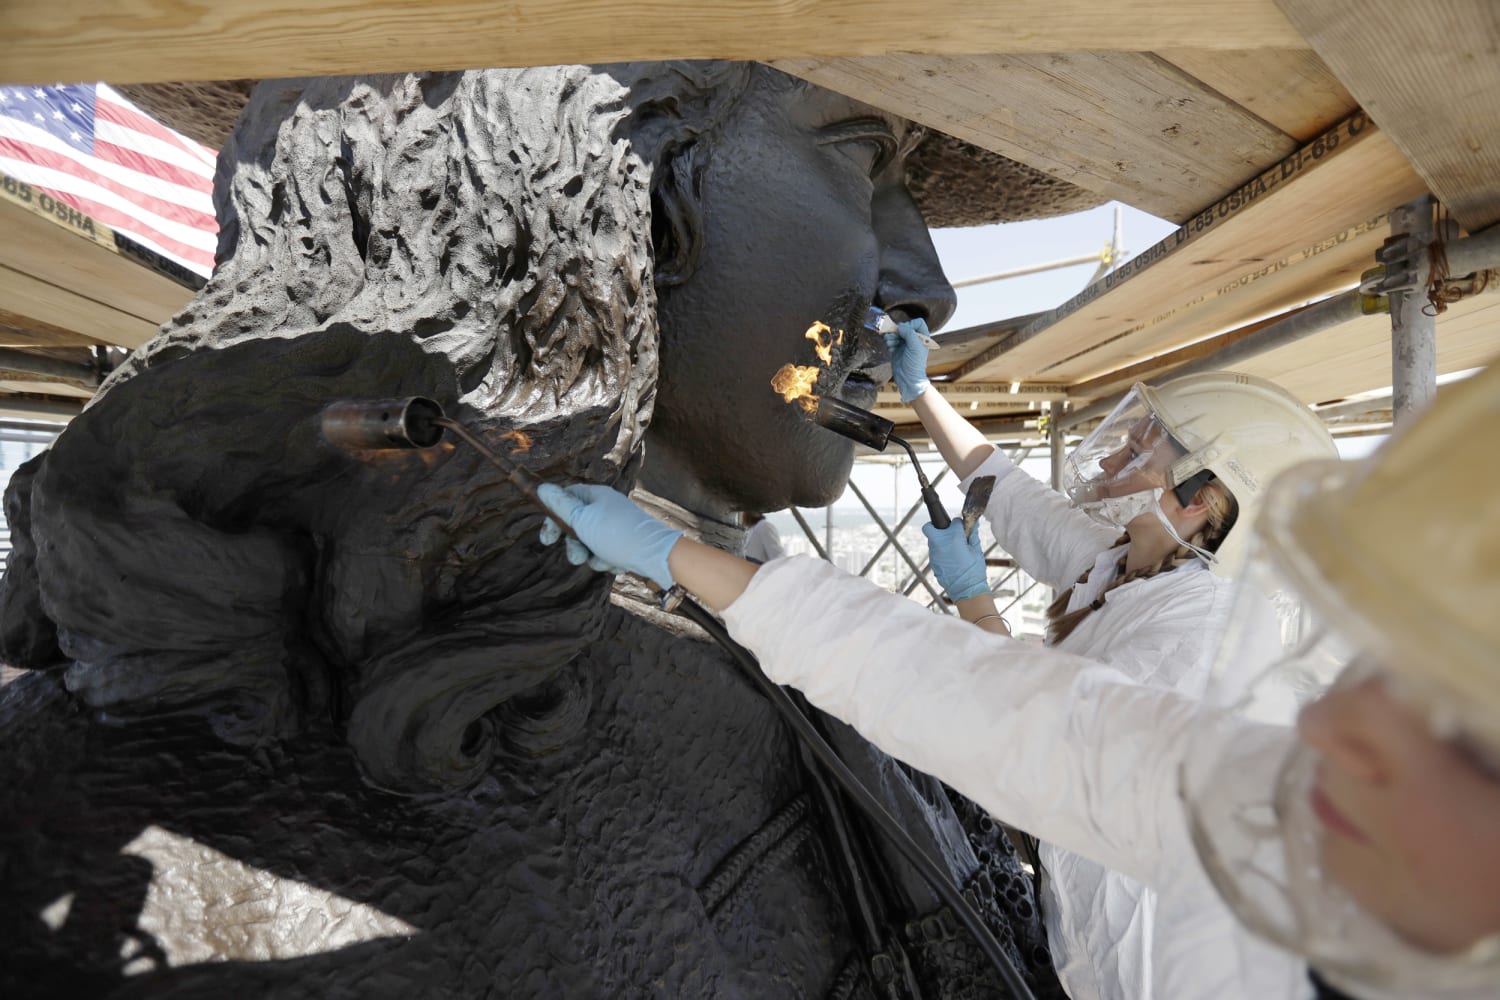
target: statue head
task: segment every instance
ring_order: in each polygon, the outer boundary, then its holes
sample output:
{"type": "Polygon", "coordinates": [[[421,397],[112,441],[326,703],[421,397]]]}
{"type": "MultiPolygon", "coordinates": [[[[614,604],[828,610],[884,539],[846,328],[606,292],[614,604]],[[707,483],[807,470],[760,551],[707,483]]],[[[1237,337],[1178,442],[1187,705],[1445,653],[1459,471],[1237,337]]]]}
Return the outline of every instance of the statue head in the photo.
{"type": "MultiPolygon", "coordinates": [[[[906,123],[752,63],[675,63],[262,82],[221,155],[216,189],[221,261],[207,288],[109,381],[40,466],[15,484],[30,502],[32,537],[7,571],[3,607],[8,656],[37,667],[55,637],[73,694],[112,717],[182,711],[208,718],[223,738],[256,743],[325,713],[337,721],[372,780],[404,791],[461,786],[483,773],[504,734],[497,707],[519,696],[545,704],[564,665],[598,635],[608,599],[604,578],[569,567],[535,542],[539,516],[505,479],[465,448],[350,457],[320,440],[317,415],[329,401],[425,394],[482,433],[526,449],[524,462],[543,477],[630,485],[639,471],[648,420],[655,491],[712,510],[823,502],[841,490],[853,453],[843,440],[801,420],[767,385],[781,363],[812,361],[802,332],[816,319],[852,333],[870,302],[942,322],[953,301],[901,179],[901,158],[915,137],[906,123]],[[34,628],[37,605],[56,629],[34,628]]],[[[820,387],[872,403],[880,345],[849,335],[820,387]]]]}
{"type": "Polygon", "coordinates": [[[873,406],[877,385],[886,380],[888,357],[880,338],[862,332],[862,320],[870,304],[926,318],[935,329],[950,317],[957,302],[936,258],[926,227],[905,185],[905,161],[922,134],[912,123],[765,66],[739,63],[639,65],[626,67],[636,109],[628,125],[655,161],[653,204],[661,363],[656,409],[649,432],[644,481],[649,488],[704,513],[826,504],[841,494],[853,460],[853,443],[806,420],[769,388],[772,375],[785,363],[817,364],[806,330],[819,320],[845,335],[817,388],[862,406],[873,406]],[[690,131],[664,146],[654,141],[659,87],[680,93],[686,85],[715,101],[690,131]]]}

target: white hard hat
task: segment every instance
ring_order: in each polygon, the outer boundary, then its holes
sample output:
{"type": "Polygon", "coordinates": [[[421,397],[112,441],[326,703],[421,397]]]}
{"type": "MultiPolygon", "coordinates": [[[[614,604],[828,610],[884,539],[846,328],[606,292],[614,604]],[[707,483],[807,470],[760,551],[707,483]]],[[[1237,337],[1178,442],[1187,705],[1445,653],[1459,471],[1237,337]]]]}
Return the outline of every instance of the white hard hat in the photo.
{"type": "MultiPolygon", "coordinates": [[[[1329,763],[1288,727],[1331,684],[1344,698],[1372,684],[1409,711],[1435,742],[1488,775],[1500,797],[1500,467],[1482,453],[1500,432],[1500,365],[1454,388],[1368,459],[1360,463],[1310,462],[1284,473],[1264,497],[1256,538],[1206,701],[1213,706],[1191,730],[1181,768],[1183,799],[1201,861],[1225,899],[1254,931],[1304,956],[1333,984],[1362,997],[1494,998],[1500,977],[1500,935],[1492,934],[1455,953],[1432,952],[1412,942],[1403,926],[1412,912],[1326,868],[1331,835],[1317,800],[1329,763]],[[1274,666],[1245,662],[1243,632],[1259,627],[1251,617],[1265,593],[1287,594],[1308,615],[1298,648],[1274,666]],[[1226,706],[1239,721],[1265,725],[1237,727],[1215,712],[1226,706]]],[[[1456,907],[1421,869],[1412,868],[1416,892],[1440,908],[1456,907]]],[[[1495,815],[1465,793],[1466,816],[1495,815]]],[[[1470,834],[1490,843],[1488,828],[1468,819],[1470,834]]],[[[1397,848],[1389,847],[1386,864],[1404,864],[1397,848]]]]}
{"type": "Polygon", "coordinates": [[[1239,507],[1236,525],[1218,547],[1212,566],[1216,572],[1231,576],[1243,558],[1244,546],[1265,489],[1281,470],[1308,459],[1337,457],[1337,449],[1322,422],[1292,395],[1270,381],[1233,372],[1212,372],[1174,378],[1155,388],[1138,382],[1106,419],[1072,453],[1065,469],[1064,491],[1082,507],[1115,501],[1122,492],[1139,491],[1152,484],[1174,490],[1185,505],[1206,482],[1216,479],[1232,494],[1239,507]],[[1138,461],[1112,475],[1102,473],[1099,461],[1127,446],[1139,453],[1138,461]],[[1146,451],[1157,442],[1141,428],[1143,420],[1156,423],[1175,447],[1152,456],[1146,451]],[[1139,473],[1152,470],[1150,484],[1139,473]]]}
{"type": "Polygon", "coordinates": [[[1262,520],[1267,543],[1316,610],[1362,636],[1362,641],[1408,681],[1449,694],[1454,705],[1469,714],[1467,725],[1500,750],[1500,466],[1493,443],[1500,437],[1500,363],[1457,386],[1369,461],[1305,472],[1278,488],[1279,505],[1262,520]]]}

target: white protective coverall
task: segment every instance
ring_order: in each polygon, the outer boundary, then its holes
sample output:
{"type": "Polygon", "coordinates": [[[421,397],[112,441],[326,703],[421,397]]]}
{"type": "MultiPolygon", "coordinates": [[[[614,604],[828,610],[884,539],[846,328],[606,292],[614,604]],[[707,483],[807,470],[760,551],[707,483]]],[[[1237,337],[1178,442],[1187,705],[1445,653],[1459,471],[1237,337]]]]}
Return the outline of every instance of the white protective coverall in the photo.
{"type": "MultiPolygon", "coordinates": [[[[1149,985],[1159,1000],[1246,998],[1305,1000],[1312,992],[1301,961],[1251,936],[1222,903],[1197,861],[1178,794],[1177,767],[1193,712],[1216,710],[1136,680],[1137,661],[1109,665],[985,632],[957,618],[933,615],[909,600],[812,558],[792,557],[762,566],[742,595],[725,610],[724,619],[733,637],[753,651],[772,680],[803,690],[813,705],[845,721],[891,755],[942,779],[992,813],[1078,859],[1089,858],[1111,872],[1105,887],[1080,898],[1100,913],[1097,926],[1075,909],[1061,933],[1073,935],[1063,946],[1096,958],[1110,951],[1110,928],[1130,931],[1140,885],[1154,888],[1163,903],[1150,955],[1149,985]],[[1130,892],[1122,917],[1114,914],[1110,891],[1130,892]]],[[[1245,779],[1270,785],[1272,769],[1285,755],[1290,732],[1251,726],[1225,714],[1223,733],[1246,757],[1245,779]]],[[[1120,637],[1144,626],[1154,648],[1174,656],[1166,625],[1136,621],[1152,601],[1121,605],[1120,637]]],[[[1125,997],[1136,984],[1107,979],[1108,958],[1099,962],[1099,995],[1125,997]]],[[[997,490],[1000,513],[1009,511],[1020,489],[997,490]]],[[[1051,538],[1041,549],[1059,555],[1081,552],[1051,538]]]]}
{"type": "MultiPolygon", "coordinates": [[[[1172,901],[1163,902],[1141,883],[1042,838],[1039,852],[1044,871],[1042,902],[1051,951],[1061,982],[1073,1000],[1181,1000],[1190,996],[1225,997],[1223,993],[1189,993],[1167,988],[1152,971],[1156,935],[1195,934],[1199,915],[1172,901]]],[[[1119,586],[1055,648],[1108,664],[1136,682],[1201,699],[1230,613],[1234,584],[1195,563],[1119,586]]],[[[1066,498],[1018,470],[998,449],[960,484],[965,491],[974,477],[993,474],[998,478],[986,513],[999,543],[1033,579],[1060,591],[1073,585],[1086,570],[1089,578],[1075,586],[1067,610],[1074,611],[1095,599],[1116,576],[1116,565],[1129,546],[1114,547],[1120,529],[1102,525],[1070,505],[1066,498]]],[[[1269,663],[1279,651],[1279,635],[1268,603],[1265,651],[1253,660],[1269,663]]],[[[1002,821],[1017,825],[1017,818],[996,813],[1002,821]]]]}

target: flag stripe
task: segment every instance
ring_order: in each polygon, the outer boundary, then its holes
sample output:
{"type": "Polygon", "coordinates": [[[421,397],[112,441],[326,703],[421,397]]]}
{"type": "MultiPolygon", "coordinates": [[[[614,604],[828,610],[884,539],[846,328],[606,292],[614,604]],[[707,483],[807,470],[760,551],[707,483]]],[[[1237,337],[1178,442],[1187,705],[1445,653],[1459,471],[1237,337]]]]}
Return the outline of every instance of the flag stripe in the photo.
{"type": "Polygon", "coordinates": [[[155,180],[186,189],[184,193],[163,191],[158,195],[194,208],[201,204],[205,206],[212,222],[211,182],[206,190],[200,176],[177,166],[152,159],[128,147],[101,138],[96,141],[94,149],[97,158],[107,163],[115,164],[137,172],[146,180],[155,180]]]}
{"type": "Polygon", "coordinates": [[[142,112],[107,85],[99,84],[96,93],[96,119],[102,119],[166,144],[191,156],[198,168],[211,178],[217,159],[216,153],[168,128],[142,112]]]}
{"type": "Polygon", "coordinates": [[[138,220],[111,207],[74,194],[58,192],[53,195],[59,200],[84,213],[114,230],[135,240],[148,248],[166,256],[179,258],[203,269],[211,270],[214,263],[214,252],[185,244],[162,235],[140,225],[138,220]]]}
{"type": "Polygon", "coordinates": [[[216,235],[158,219],[154,225],[147,222],[145,214],[118,196],[72,176],[34,163],[0,156],[0,170],[24,182],[46,190],[59,200],[130,236],[135,237],[170,256],[174,256],[199,268],[211,268],[216,235]]]}
{"type": "Polygon", "coordinates": [[[203,164],[178,145],[133,130],[99,116],[95,120],[95,130],[96,140],[109,142],[134,148],[160,161],[171,164],[202,177],[202,184],[211,188],[213,169],[205,169],[203,164]]]}
{"type": "Polygon", "coordinates": [[[134,154],[140,167],[116,163],[109,159],[84,155],[52,134],[26,123],[0,116],[0,136],[8,137],[25,147],[49,151],[69,159],[98,175],[111,179],[135,191],[144,191],[151,196],[205,215],[212,221],[212,200],[210,190],[199,183],[190,187],[154,177],[149,167],[156,162],[138,153],[134,154]]]}
{"type": "Polygon", "coordinates": [[[95,185],[128,201],[133,201],[144,211],[163,221],[170,221],[201,231],[214,225],[214,216],[154,196],[141,189],[122,184],[76,160],[33,145],[28,152],[25,146],[8,137],[0,136],[0,156],[9,156],[16,159],[29,158],[32,163],[66,173],[95,185]]]}

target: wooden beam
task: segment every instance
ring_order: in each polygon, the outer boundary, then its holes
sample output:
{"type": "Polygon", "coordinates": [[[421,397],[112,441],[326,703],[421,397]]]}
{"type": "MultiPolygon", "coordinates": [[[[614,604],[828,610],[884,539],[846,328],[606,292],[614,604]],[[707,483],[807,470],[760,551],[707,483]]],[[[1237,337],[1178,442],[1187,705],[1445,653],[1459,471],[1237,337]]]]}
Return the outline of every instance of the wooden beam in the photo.
{"type": "Polygon", "coordinates": [[[0,417],[21,419],[30,421],[39,420],[65,423],[82,412],[83,401],[58,397],[38,396],[0,395],[0,417]]]}
{"type": "MultiPolygon", "coordinates": [[[[1022,418],[1000,416],[1002,417],[972,419],[968,422],[991,440],[1029,440],[1040,439],[1045,443],[1045,434],[1039,430],[1038,416],[1022,418]]],[[[910,442],[929,442],[932,436],[920,422],[897,423],[894,433],[910,442]]]]}
{"type": "Polygon", "coordinates": [[[1434,194],[1466,229],[1474,232],[1500,221],[1500,101],[1500,56],[1500,7],[1491,0],[1370,0],[1357,4],[1328,3],[1323,0],[1278,0],[1282,8],[1332,70],[1414,166],[1434,194]]]}
{"type": "Polygon", "coordinates": [[[680,58],[750,59],[919,52],[1145,50],[1160,46],[1219,48],[1297,47],[1305,45],[1271,0],[1147,0],[1127,5],[1111,0],[872,0],[805,0],[795,3],[736,0],[514,0],[500,5],[460,0],[256,0],[187,4],[161,0],[116,0],[102,8],[95,0],[14,0],[6,5],[4,54],[0,59],[0,82],[49,83],[58,80],[104,80],[125,83],[411,71],[680,58]]]}
{"type": "Polygon", "coordinates": [[[1070,387],[1069,395],[1072,400],[1091,401],[1110,395],[1138,382],[1149,382],[1169,375],[1176,368],[1211,355],[1295,313],[1291,310],[1228,332],[1105,374],[1070,387]]]}
{"type": "Polygon", "coordinates": [[[64,348],[83,347],[92,348],[98,342],[58,325],[46,323],[29,316],[25,316],[0,308],[0,348],[36,348],[59,347],[64,348]]]}
{"type": "Polygon", "coordinates": [[[922,123],[1028,165],[1050,175],[1169,220],[1180,221],[1294,151],[1296,141],[1163,60],[1145,52],[1076,52],[1067,54],[948,56],[907,55],[861,58],[778,60],[775,65],[823,86],[922,123]]]}
{"type": "Polygon", "coordinates": [[[1363,114],[1358,114],[1196,216],[1179,230],[1041,318],[975,357],[956,372],[958,381],[1084,381],[1333,292],[1356,283],[1387,234],[1385,210],[1420,195],[1425,187],[1396,149],[1363,114]]]}
{"type": "Polygon", "coordinates": [[[56,331],[58,335],[35,339],[22,338],[7,341],[6,346],[86,346],[94,344],[113,344],[134,349],[157,333],[157,325],[88,297],[73,289],[45,282],[29,274],[0,265],[0,317],[17,320],[3,325],[23,331],[29,328],[56,331]]]}
{"type": "Polygon", "coordinates": [[[136,347],[189,302],[204,279],[48,195],[45,191],[0,173],[0,229],[7,237],[0,241],[0,267],[9,273],[7,288],[20,298],[0,292],[0,314],[9,315],[4,326],[38,335],[23,343],[105,343],[136,347]],[[91,302],[93,307],[69,305],[76,300],[91,302]],[[59,332],[74,334],[73,339],[56,337],[59,332]]]}
{"type": "Polygon", "coordinates": [[[75,385],[45,380],[35,380],[31,381],[11,376],[7,373],[0,376],[0,394],[45,394],[59,399],[87,401],[94,395],[94,390],[75,385]]]}
{"type": "MultiPolygon", "coordinates": [[[[1070,399],[1071,387],[1062,383],[966,383],[932,382],[933,390],[956,406],[961,404],[1000,405],[1033,408],[1041,401],[1056,401],[1070,399]]],[[[877,399],[877,406],[897,407],[901,405],[899,394],[894,385],[880,388],[877,399]]]]}
{"type": "Polygon", "coordinates": [[[1301,142],[1311,141],[1357,110],[1359,104],[1315,53],[1304,49],[1271,49],[1248,51],[1174,49],[1157,51],[1158,55],[1253,114],[1301,142]]]}

